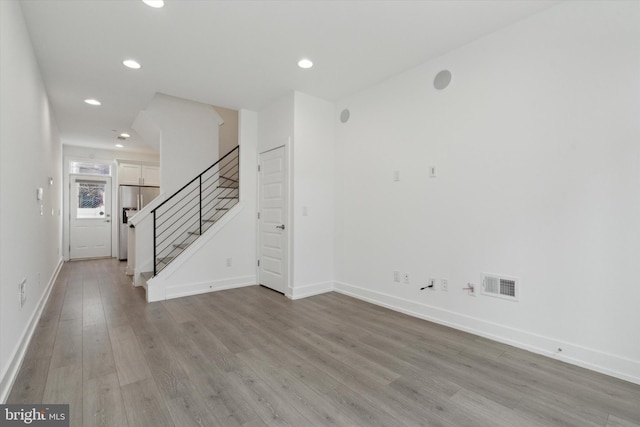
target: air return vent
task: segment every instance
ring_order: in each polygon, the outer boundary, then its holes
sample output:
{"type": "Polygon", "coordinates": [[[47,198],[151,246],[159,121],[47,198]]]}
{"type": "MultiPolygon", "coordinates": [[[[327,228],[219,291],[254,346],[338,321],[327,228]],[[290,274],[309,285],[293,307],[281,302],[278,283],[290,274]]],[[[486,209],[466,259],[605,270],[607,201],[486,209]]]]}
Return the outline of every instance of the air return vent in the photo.
{"type": "Polygon", "coordinates": [[[517,301],[519,293],[519,281],[517,278],[488,274],[483,274],[482,293],[485,295],[493,296],[510,300],[517,301]]]}

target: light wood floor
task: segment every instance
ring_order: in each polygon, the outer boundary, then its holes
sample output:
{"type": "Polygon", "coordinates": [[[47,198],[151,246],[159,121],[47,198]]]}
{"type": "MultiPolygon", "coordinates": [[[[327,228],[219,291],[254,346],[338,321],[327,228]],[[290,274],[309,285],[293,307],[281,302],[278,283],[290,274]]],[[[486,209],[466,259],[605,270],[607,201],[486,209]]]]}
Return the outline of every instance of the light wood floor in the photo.
{"type": "Polygon", "coordinates": [[[149,304],[144,301],[143,289],[133,289],[123,273],[124,264],[114,260],[72,262],[64,265],[37,329],[9,399],[9,403],[70,403],[72,426],[261,426],[265,425],[316,426],[563,426],[640,426],[640,386],[632,384],[414,318],[335,293],[292,301],[270,290],[256,286],[149,304]]]}

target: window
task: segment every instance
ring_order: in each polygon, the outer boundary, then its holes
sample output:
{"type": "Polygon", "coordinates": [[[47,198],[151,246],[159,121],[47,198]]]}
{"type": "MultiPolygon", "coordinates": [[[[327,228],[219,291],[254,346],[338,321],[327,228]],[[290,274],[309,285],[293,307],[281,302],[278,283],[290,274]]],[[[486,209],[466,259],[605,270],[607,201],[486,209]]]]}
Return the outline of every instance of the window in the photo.
{"type": "Polygon", "coordinates": [[[70,168],[69,172],[72,174],[95,175],[107,176],[111,176],[111,165],[104,163],[96,163],[76,161],[70,161],[70,168]]]}
{"type": "Polygon", "coordinates": [[[84,181],[76,181],[78,202],[76,217],[78,219],[87,219],[104,218],[105,213],[104,198],[106,187],[106,182],[84,181]]]}

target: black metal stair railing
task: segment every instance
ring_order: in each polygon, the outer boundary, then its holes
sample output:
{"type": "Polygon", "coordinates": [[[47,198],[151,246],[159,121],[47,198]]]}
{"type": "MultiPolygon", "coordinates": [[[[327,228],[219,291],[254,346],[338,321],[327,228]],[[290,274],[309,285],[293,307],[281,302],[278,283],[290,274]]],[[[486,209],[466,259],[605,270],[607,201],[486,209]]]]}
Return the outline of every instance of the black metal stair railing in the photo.
{"type": "Polygon", "coordinates": [[[239,146],[237,146],[219,160],[189,182],[160,204],[152,211],[153,219],[154,277],[163,269],[217,221],[239,201],[239,146]]]}

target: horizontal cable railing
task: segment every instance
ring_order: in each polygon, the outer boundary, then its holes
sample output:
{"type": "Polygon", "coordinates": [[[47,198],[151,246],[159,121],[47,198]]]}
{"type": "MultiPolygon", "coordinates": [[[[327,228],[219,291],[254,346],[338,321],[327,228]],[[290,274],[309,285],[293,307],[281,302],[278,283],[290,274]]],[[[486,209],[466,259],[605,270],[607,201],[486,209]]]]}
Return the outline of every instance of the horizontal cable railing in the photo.
{"type": "Polygon", "coordinates": [[[219,160],[193,179],[155,208],[152,212],[153,217],[154,277],[163,269],[226,213],[230,209],[239,202],[239,146],[237,146],[219,160]]]}

